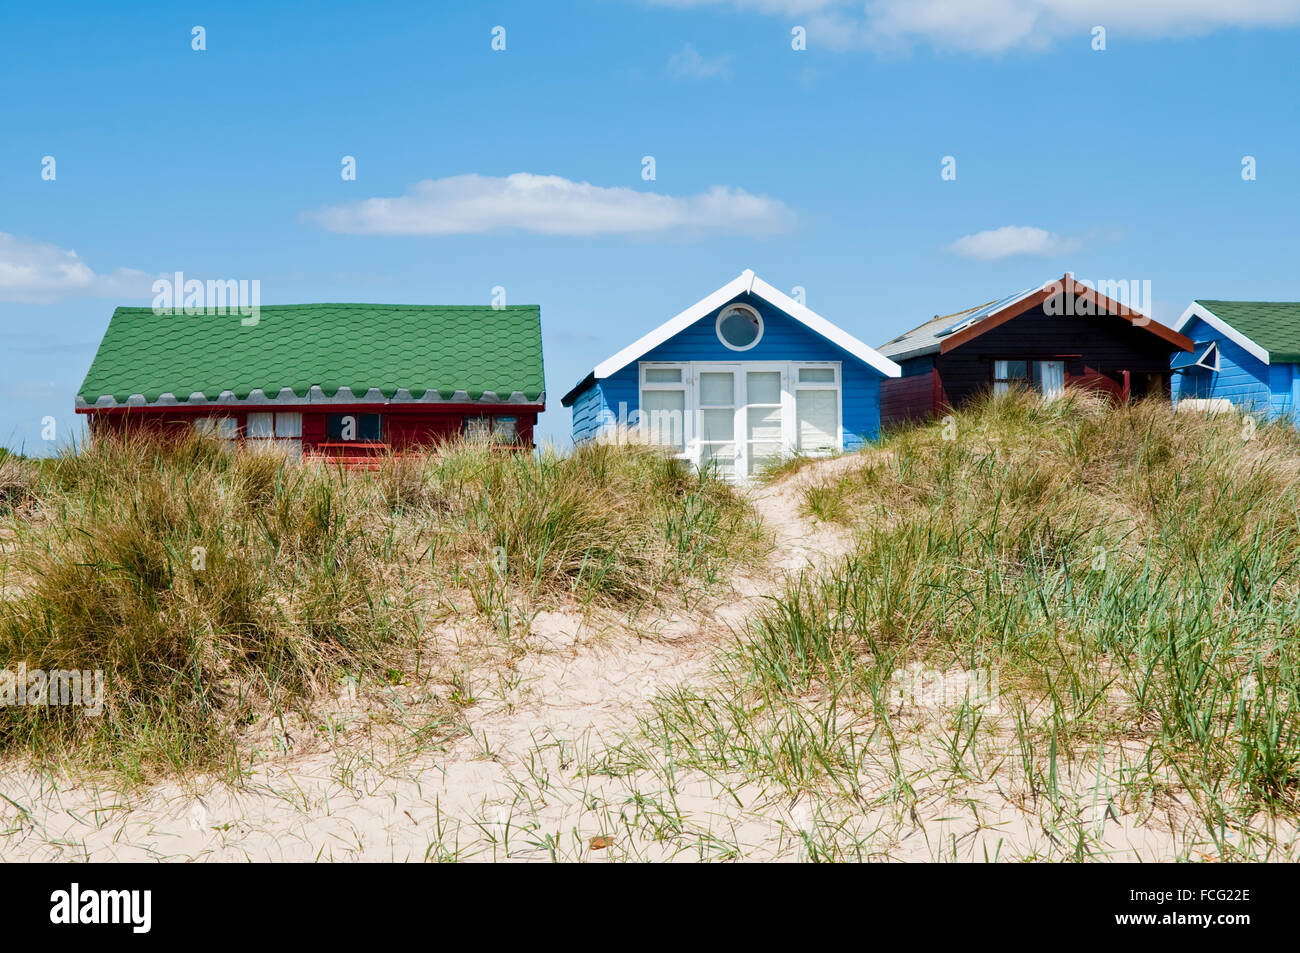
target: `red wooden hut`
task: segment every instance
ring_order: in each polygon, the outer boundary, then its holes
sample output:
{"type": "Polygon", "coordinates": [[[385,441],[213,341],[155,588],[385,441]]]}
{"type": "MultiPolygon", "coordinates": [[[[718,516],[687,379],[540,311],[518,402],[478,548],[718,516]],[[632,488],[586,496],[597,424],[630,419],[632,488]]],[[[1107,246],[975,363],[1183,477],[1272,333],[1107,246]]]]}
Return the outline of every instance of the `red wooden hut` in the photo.
{"type": "Polygon", "coordinates": [[[539,307],[535,306],[492,307],[343,304],[263,306],[255,320],[232,314],[188,314],[172,309],[118,308],[114,313],[76,400],[76,412],[88,415],[92,435],[135,427],[175,431],[192,428],[230,440],[279,448],[292,455],[362,462],[384,452],[424,449],[460,434],[523,447],[532,447],[534,425],[545,404],[539,307]]]}

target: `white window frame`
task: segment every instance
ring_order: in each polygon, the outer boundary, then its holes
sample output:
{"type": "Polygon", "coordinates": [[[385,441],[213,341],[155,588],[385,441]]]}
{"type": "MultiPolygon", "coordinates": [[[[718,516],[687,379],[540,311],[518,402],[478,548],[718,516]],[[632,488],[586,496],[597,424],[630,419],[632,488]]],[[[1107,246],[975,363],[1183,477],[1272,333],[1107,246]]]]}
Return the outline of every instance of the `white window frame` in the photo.
{"type": "Polygon", "coordinates": [[[240,430],[237,417],[230,415],[223,415],[217,416],[209,415],[193,419],[193,429],[198,433],[205,436],[214,436],[221,440],[230,441],[239,440],[240,430]]]}
{"type": "Polygon", "coordinates": [[[1064,358],[998,358],[993,361],[993,392],[996,397],[1005,394],[1009,391],[1011,383],[1019,383],[1045,399],[1056,399],[1062,396],[1066,390],[1067,362],[1064,358]],[[1043,388],[1043,366],[1048,364],[1061,365],[1062,386],[1060,390],[1049,394],[1043,388]],[[1011,363],[1024,363],[1026,370],[1026,378],[1009,378],[1005,370],[1000,374],[998,368],[1011,363]]]}
{"type": "Polygon", "coordinates": [[[736,352],[746,352],[757,346],[761,341],[765,332],[765,323],[761,314],[753,307],[742,302],[732,302],[720,310],[715,322],[715,334],[720,343],[730,350],[736,352]],[[750,344],[743,346],[736,346],[727,341],[724,337],[721,330],[723,319],[731,313],[737,311],[744,311],[752,315],[758,323],[758,334],[750,344]]]}
{"type": "Polygon", "coordinates": [[[797,450],[799,437],[796,416],[797,410],[796,390],[836,390],[838,395],[837,404],[837,429],[836,446],[811,455],[819,456],[842,452],[844,443],[842,367],[840,362],[799,362],[791,364],[791,377],[789,415],[790,425],[789,452],[797,450]],[[833,380],[828,382],[799,382],[798,372],[806,368],[824,368],[830,367],[834,372],[833,380]]]}
{"type": "Polygon", "coordinates": [[[301,412],[271,411],[248,411],[246,416],[244,432],[246,441],[271,443],[279,441],[302,440],[302,416],[301,412]],[[266,435],[253,435],[252,430],[252,418],[257,415],[263,415],[271,417],[271,426],[270,433],[266,435]],[[288,418],[296,418],[296,425],[291,427],[288,418]],[[293,430],[297,432],[284,433],[283,430],[293,430]]]}
{"type": "Polygon", "coordinates": [[[638,362],[638,425],[647,429],[650,422],[645,418],[643,394],[647,391],[662,390],[684,391],[683,451],[673,455],[698,467],[701,447],[696,426],[699,414],[699,376],[702,371],[732,371],[735,375],[734,395],[736,414],[733,438],[737,447],[736,476],[741,481],[748,479],[748,432],[746,415],[749,404],[747,371],[778,371],[781,375],[782,456],[791,455],[797,449],[796,390],[833,390],[837,392],[837,432],[835,445],[817,455],[841,453],[845,445],[843,369],[841,361],[707,361],[689,362],[638,362]],[[682,382],[646,382],[647,369],[680,369],[682,382]],[[799,383],[799,371],[806,368],[832,369],[833,380],[799,383]]]}
{"type": "Polygon", "coordinates": [[[519,417],[515,415],[468,414],[462,419],[461,434],[465,441],[512,446],[520,443],[519,430],[519,417]],[[508,431],[503,427],[503,421],[509,421],[512,426],[508,431]]]}
{"type": "Polygon", "coordinates": [[[1008,393],[1012,382],[1022,383],[1031,388],[1033,387],[1033,361],[1028,359],[1014,358],[994,359],[993,366],[993,390],[995,397],[1008,393]],[[1009,378],[1007,369],[999,372],[999,365],[1005,366],[1013,362],[1025,364],[1026,376],[1022,378],[1009,378]]]}
{"type": "MultiPolygon", "coordinates": [[[[638,369],[639,388],[638,393],[638,418],[634,425],[642,432],[647,432],[650,424],[642,395],[648,391],[666,391],[683,392],[683,402],[682,437],[683,451],[673,455],[682,459],[691,459],[691,449],[694,436],[692,403],[697,402],[696,389],[697,374],[690,363],[672,362],[641,362],[638,369]],[[673,382],[647,381],[647,371],[652,369],[659,370],[680,370],[681,381],[673,382]]],[[[631,420],[622,423],[632,424],[631,420]]]]}

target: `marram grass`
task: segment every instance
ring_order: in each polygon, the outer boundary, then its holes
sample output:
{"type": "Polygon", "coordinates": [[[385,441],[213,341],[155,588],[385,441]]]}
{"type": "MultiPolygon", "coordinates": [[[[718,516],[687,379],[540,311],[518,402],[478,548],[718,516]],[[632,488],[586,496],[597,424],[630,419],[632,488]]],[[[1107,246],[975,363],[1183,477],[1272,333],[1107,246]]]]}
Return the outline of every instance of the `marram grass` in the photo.
{"type": "MultiPolygon", "coordinates": [[[[1063,772],[1103,760],[1117,789],[1115,809],[1149,810],[1153,804],[1174,804],[1221,856],[1234,856],[1242,827],[1262,813],[1294,821],[1300,813],[1300,438],[1289,424],[1257,424],[1241,417],[1174,414],[1166,401],[1117,406],[1081,395],[1051,402],[1016,393],[984,401],[941,421],[897,431],[863,453],[859,467],[839,468],[805,489],[805,512],[855,531],[857,542],[849,556],[800,577],[750,621],[707,692],[675,692],[659,699],[638,740],[609,755],[623,770],[673,765],[772,785],[795,798],[805,792],[856,797],[879,780],[880,764],[893,783],[884,800],[907,807],[921,784],[957,791],[975,777],[1050,814],[1064,826],[1082,827],[1057,792],[1063,772]],[[943,717],[945,762],[906,766],[897,727],[896,673],[908,666],[997,673],[1001,724],[977,705],[958,704],[943,717]]],[[[1072,849],[1082,858],[1097,846],[1082,834],[1072,849]]]]}
{"type": "MultiPolygon", "coordinates": [[[[717,582],[758,548],[759,535],[751,512],[729,488],[647,448],[588,446],[567,455],[510,453],[472,445],[449,447],[441,455],[389,458],[374,472],[287,463],[273,454],[231,451],[215,441],[195,438],[169,443],[104,439],[79,452],[44,461],[6,459],[0,467],[0,668],[104,670],[107,704],[102,717],[87,718],[75,707],[0,708],[0,754],[143,775],[156,767],[173,770],[239,766],[244,728],[293,708],[307,711],[349,677],[390,683],[433,675],[455,650],[434,637],[437,624],[452,621],[500,631],[502,640],[522,640],[531,611],[549,606],[634,613],[663,599],[680,599],[717,582]]],[[[446,698],[461,702],[467,673],[456,669],[446,698]]]]}

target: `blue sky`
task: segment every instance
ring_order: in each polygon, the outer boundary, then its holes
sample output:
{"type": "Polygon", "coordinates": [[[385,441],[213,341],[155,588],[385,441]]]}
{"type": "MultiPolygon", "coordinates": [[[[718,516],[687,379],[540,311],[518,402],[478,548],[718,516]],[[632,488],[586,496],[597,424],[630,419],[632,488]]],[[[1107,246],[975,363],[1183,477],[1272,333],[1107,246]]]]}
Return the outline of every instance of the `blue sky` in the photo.
{"type": "Polygon", "coordinates": [[[3,134],[0,153],[0,443],[42,454],[41,418],[55,416],[61,441],[77,426],[71,403],[114,306],[149,304],[153,277],[178,271],[197,279],[260,279],[263,304],[326,301],[486,304],[499,285],[511,304],[541,304],[549,401],[540,436],[566,441],[570,417],[558,399],[596,363],[749,267],[780,289],[806,288],[807,305],[874,346],[924,320],[1072,271],[1080,278],[1151,280],[1156,319],[1172,321],[1193,297],[1296,300],[1300,237],[1300,0],[1154,3],[1141,13],[1120,2],[928,0],[595,0],[571,3],[251,4],[10,4],[0,30],[3,134]],[[356,157],[356,181],[340,177],[342,156],[356,157]],[[1242,157],[1255,157],[1257,179],[1242,180],[1242,157]],[[943,156],[956,158],[956,179],[941,179],[943,156]],[[206,50],[192,50],[193,26],[205,27],[206,50]],[[1106,50],[1093,50],[1093,26],[1105,26],[1106,50]],[[808,49],[792,50],[793,28],[804,27],[808,49]],[[654,156],[656,180],[642,179],[643,156],[654,156]],[[505,51],[491,49],[495,26],[505,27],[505,51]],[[43,157],[55,157],[55,180],[42,179],[43,157]]]}

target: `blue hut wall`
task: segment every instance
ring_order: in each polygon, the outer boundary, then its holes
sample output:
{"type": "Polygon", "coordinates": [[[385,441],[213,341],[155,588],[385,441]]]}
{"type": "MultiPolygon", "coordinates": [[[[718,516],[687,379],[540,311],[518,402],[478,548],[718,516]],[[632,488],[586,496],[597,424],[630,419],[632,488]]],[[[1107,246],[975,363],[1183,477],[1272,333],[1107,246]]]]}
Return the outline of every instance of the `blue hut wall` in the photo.
{"type": "Polygon", "coordinates": [[[1296,419],[1300,404],[1300,366],[1293,364],[1266,364],[1201,319],[1197,317],[1182,329],[1183,334],[1195,341],[1218,341],[1220,371],[1216,373],[1206,372],[1173,374],[1172,395],[1175,402],[1183,398],[1225,398],[1243,409],[1273,418],[1287,416],[1296,419]]]}

